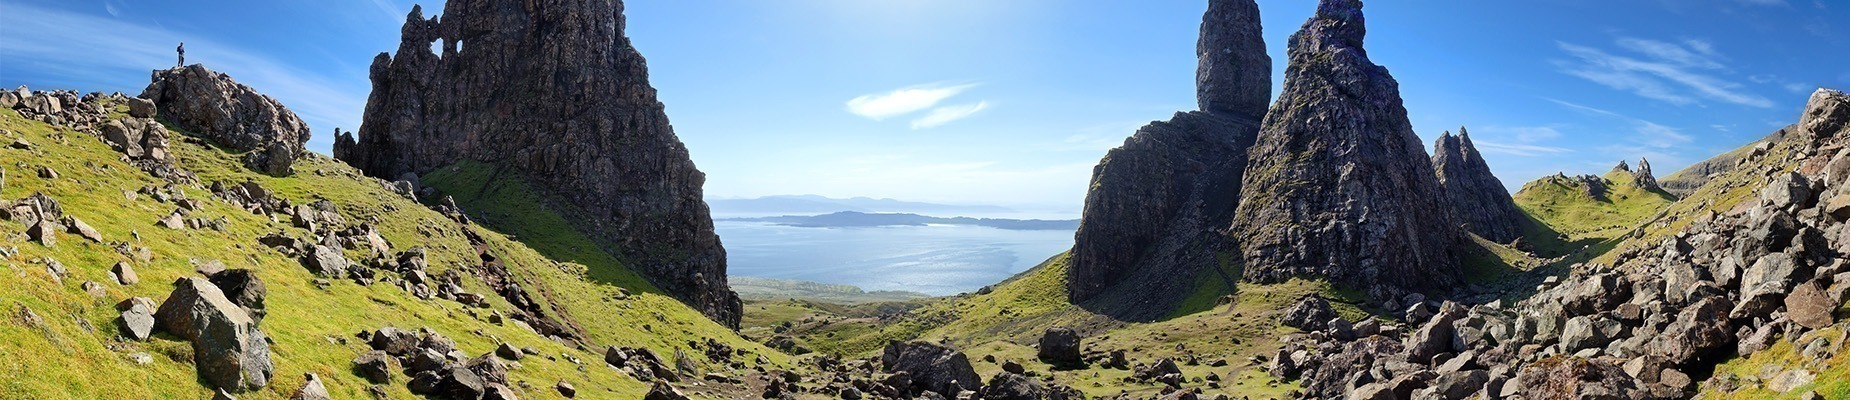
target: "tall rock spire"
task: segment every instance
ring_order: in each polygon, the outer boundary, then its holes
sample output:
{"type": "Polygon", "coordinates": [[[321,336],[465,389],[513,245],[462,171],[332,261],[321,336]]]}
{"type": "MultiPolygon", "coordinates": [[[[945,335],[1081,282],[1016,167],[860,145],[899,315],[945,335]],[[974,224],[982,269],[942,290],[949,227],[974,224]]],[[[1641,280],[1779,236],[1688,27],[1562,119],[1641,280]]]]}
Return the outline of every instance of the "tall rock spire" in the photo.
{"type": "Polygon", "coordinates": [[[1494,176],[1478,151],[1464,127],[1459,127],[1459,135],[1443,134],[1435,143],[1432,164],[1442,189],[1446,196],[1448,209],[1457,223],[1463,224],[1466,230],[1486,239],[1502,243],[1509,243],[1520,236],[1526,218],[1519,209],[1503,184],[1494,176]]]}
{"type": "Polygon", "coordinates": [[[1444,289],[1458,282],[1460,273],[1453,247],[1462,237],[1449,212],[1431,163],[1410,124],[1396,84],[1386,69],[1371,62],[1362,46],[1366,28],[1360,0],[1321,0],[1316,13],[1290,38],[1288,67],[1281,96],[1267,115],[1252,150],[1231,235],[1240,241],[1247,281],[1278,282],[1297,276],[1319,277],[1360,288],[1444,289]]]}
{"type": "Polygon", "coordinates": [[[414,7],[401,31],[403,38],[396,54],[378,54],[371,68],[372,90],[357,137],[338,137],[334,155],[376,177],[396,179],[405,174],[422,174],[466,160],[495,165],[497,176],[521,176],[536,189],[546,204],[659,288],[727,326],[738,327],[742,304],[726,283],[726,257],[701,194],[704,178],[675,134],[649,80],[646,63],[624,34],[623,2],[607,0],[449,0],[441,17],[423,18],[421,8],[414,7]],[[431,48],[437,40],[443,40],[439,52],[431,48]]]}
{"type": "Polygon", "coordinates": [[[1251,0],[1210,0],[1208,9],[1204,15],[1197,47],[1198,64],[1197,75],[1197,97],[1200,110],[1213,113],[1226,113],[1258,120],[1264,117],[1271,98],[1271,60],[1265,49],[1257,4],[1251,0]]]}
{"type": "Polygon", "coordinates": [[[1634,183],[1637,187],[1653,191],[1661,191],[1662,189],[1653,174],[1650,164],[1647,159],[1641,157],[1634,173],[1634,183]]]}
{"type": "Polygon", "coordinates": [[[1203,111],[1178,113],[1170,121],[1154,122],[1140,129],[1120,147],[1110,151],[1095,169],[1082,220],[1067,267],[1069,300],[1091,310],[1126,320],[1147,320],[1164,316],[1203,279],[1238,279],[1229,271],[1215,271],[1221,263],[1217,256],[1231,246],[1219,231],[1229,224],[1238,199],[1248,148],[1252,145],[1269,91],[1269,63],[1259,31],[1258,7],[1253,0],[1212,0],[1202,26],[1201,57],[1200,92],[1203,111]]]}

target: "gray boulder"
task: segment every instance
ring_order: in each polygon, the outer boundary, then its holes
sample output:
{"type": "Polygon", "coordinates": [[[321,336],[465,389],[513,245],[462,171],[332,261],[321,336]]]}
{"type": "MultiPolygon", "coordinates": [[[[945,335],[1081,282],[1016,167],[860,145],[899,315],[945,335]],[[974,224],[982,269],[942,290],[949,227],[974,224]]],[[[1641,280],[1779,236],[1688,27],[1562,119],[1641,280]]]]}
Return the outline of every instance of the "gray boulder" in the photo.
{"type": "Polygon", "coordinates": [[[1081,340],[1077,332],[1069,328],[1055,327],[1047,330],[1039,341],[1038,358],[1042,361],[1052,365],[1061,366],[1075,366],[1083,363],[1080,345],[1081,340]]]}
{"type": "Polygon", "coordinates": [[[963,353],[942,345],[928,342],[892,342],[884,350],[881,358],[884,371],[893,373],[904,372],[913,377],[911,391],[931,391],[948,397],[967,390],[973,391],[980,388],[981,379],[975,372],[968,359],[963,353]]]}
{"type": "Polygon", "coordinates": [[[176,280],[175,289],[157,310],[155,317],[161,329],[192,342],[194,350],[194,360],[201,378],[216,387],[235,392],[258,389],[267,384],[273,372],[267,337],[245,311],[227,299],[219,289],[204,278],[191,277],[176,280]]]}
{"type": "Polygon", "coordinates": [[[1300,299],[1284,311],[1280,321],[1283,325],[1307,331],[1320,331],[1325,329],[1327,322],[1336,317],[1328,302],[1320,296],[1312,294],[1300,299]]]}

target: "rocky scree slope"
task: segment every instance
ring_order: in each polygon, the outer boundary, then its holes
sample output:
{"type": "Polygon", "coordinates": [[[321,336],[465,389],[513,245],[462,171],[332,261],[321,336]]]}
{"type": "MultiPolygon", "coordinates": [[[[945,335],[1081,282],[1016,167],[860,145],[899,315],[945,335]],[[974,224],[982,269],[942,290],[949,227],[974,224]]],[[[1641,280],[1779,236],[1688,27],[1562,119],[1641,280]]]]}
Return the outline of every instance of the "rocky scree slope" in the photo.
{"type": "MultiPolygon", "coordinates": [[[[239,398],[405,398],[417,393],[436,398],[544,398],[572,393],[598,397],[640,397],[653,389],[645,381],[677,379],[684,388],[742,391],[758,367],[785,363],[787,357],[744,340],[638,279],[625,279],[628,289],[591,280],[586,264],[556,262],[505,236],[472,224],[451,204],[424,206],[404,187],[368,177],[330,158],[308,155],[291,163],[300,172],[285,178],[252,173],[239,154],[225,152],[220,138],[163,125],[193,108],[157,109],[153,101],[114,94],[21,90],[0,92],[0,165],[0,259],[0,285],[15,289],[0,298],[0,360],[0,393],[35,398],[204,398],[219,390],[239,398]],[[369,358],[395,332],[413,332],[424,352],[369,358]],[[609,353],[660,354],[657,364],[633,357],[608,357],[609,353]]],[[[601,270],[622,270],[613,259],[582,260],[601,270]]],[[[227,98],[232,94],[216,93],[192,101],[227,98]]]]}
{"type": "Polygon", "coordinates": [[[1430,162],[1408,121],[1395,81],[1384,68],[1370,62],[1362,45],[1365,31],[1361,2],[1354,0],[1323,0],[1315,13],[1290,40],[1289,59],[1283,91],[1268,113],[1252,150],[1230,236],[1239,239],[1246,280],[1259,283],[1280,282],[1295,276],[1317,276],[1354,287],[1383,291],[1377,298],[1395,298],[1398,289],[1422,290],[1452,288],[1460,275],[1455,248],[1462,240],[1430,162]]]}
{"type": "Polygon", "coordinates": [[[1836,398],[1850,393],[1850,358],[1842,357],[1846,324],[1843,306],[1850,297],[1850,274],[1843,259],[1850,253],[1850,197],[1845,191],[1850,184],[1850,94],[1822,89],[1810,99],[1794,137],[1706,187],[1671,207],[1674,212],[1633,232],[1604,263],[1574,268],[1566,278],[1547,280],[1532,293],[1513,302],[1494,301],[1478,304],[1418,301],[1394,322],[1331,320],[1308,334],[1294,336],[1271,365],[1275,376],[1300,379],[1308,396],[1366,398],[1589,398],[1688,398],[1699,394],[1756,397],[1836,398]],[[1761,355],[1777,347],[1779,354],[1761,355]]]}
{"type": "Polygon", "coordinates": [[[1497,243],[1510,243],[1522,236],[1527,218],[1515,204],[1504,185],[1494,176],[1465,129],[1461,127],[1457,136],[1445,131],[1435,142],[1432,164],[1447,201],[1446,205],[1456,221],[1464,225],[1466,231],[1497,243]]]}
{"type": "Polygon", "coordinates": [[[337,137],[334,155],[375,177],[408,181],[464,159],[491,164],[524,177],[549,205],[604,247],[620,255],[625,265],[647,277],[653,284],[728,326],[738,326],[741,303],[726,282],[725,254],[701,195],[705,176],[695,168],[649,84],[646,62],[625,36],[622,1],[562,0],[527,2],[509,0],[453,0],[445,3],[444,16],[425,19],[417,7],[407,17],[397,54],[379,54],[371,68],[372,91],[358,135],[337,137]],[[430,49],[438,39],[443,42],[440,55],[430,49]]]}

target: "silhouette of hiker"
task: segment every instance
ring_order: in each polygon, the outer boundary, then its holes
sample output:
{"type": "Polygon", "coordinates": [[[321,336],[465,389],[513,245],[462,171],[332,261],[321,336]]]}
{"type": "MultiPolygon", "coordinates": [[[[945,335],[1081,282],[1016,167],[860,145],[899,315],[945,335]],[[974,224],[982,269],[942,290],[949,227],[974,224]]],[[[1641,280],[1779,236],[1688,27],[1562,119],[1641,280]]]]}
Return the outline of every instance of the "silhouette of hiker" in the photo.
{"type": "Polygon", "coordinates": [[[178,66],[184,66],[184,55],[185,51],[183,42],[182,41],[176,49],[178,56],[178,66]]]}

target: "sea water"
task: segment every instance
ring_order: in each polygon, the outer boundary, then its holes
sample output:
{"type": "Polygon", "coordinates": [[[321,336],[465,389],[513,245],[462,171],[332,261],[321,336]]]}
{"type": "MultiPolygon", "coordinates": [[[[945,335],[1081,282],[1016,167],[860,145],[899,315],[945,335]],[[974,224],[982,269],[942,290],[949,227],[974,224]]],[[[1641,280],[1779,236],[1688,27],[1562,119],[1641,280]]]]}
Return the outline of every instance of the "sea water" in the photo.
{"type": "Polygon", "coordinates": [[[973,226],[948,225],[821,228],[784,226],[766,222],[716,221],[714,225],[728,253],[728,275],[798,280],[857,286],[867,291],[890,290],[912,291],[937,296],[971,292],[1033,267],[1072,247],[1074,232],[1069,230],[1010,230],[973,226]]]}

